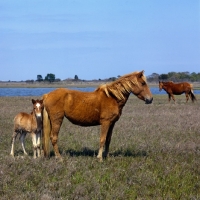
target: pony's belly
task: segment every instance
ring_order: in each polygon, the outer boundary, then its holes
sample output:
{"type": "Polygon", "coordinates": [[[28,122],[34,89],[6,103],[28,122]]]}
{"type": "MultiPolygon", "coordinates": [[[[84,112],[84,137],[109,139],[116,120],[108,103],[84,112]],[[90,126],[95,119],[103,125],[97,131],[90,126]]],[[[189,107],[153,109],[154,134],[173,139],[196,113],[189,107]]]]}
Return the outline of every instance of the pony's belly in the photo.
{"type": "Polygon", "coordinates": [[[90,119],[82,118],[71,118],[66,116],[67,119],[72,123],[76,125],[83,126],[93,126],[100,125],[99,120],[98,120],[94,118],[88,118],[90,119]]]}
{"type": "Polygon", "coordinates": [[[73,109],[66,110],[65,112],[65,116],[68,120],[74,124],[82,126],[92,126],[99,125],[100,121],[100,116],[99,111],[98,109],[94,109],[94,107],[92,107],[92,109],[86,105],[82,106],[80,106],[73,109]]]}
{"type": "Polygon", "coordinates": [[[176,95],[180,95],[184,93],[182,92],[175,92],[172,94],[176,95]]]}

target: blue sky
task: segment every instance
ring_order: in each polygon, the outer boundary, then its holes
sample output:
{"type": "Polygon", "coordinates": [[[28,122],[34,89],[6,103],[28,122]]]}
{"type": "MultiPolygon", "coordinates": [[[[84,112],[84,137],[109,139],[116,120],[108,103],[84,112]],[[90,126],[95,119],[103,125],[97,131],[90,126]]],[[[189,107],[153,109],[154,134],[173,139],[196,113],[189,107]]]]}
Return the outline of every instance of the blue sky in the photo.
{"type": "Polygon", "coordinates": [[[81,79],[87,80],[114,77],[136,71],[145,70],[145,74],[148,75],[155,73],[161,74],[171,72],[200,72],[200,0],[194,0],[190,1],[186,0],[124,0],[50,0],[0,0],[0,80],[9,81],[7,80],[18,81],[32,79],[36,80],[37,75],[42,75],[43,79],[48,73],[52,73],[62,80],[68,78],[74,78],[75,74],[81,79]]]}

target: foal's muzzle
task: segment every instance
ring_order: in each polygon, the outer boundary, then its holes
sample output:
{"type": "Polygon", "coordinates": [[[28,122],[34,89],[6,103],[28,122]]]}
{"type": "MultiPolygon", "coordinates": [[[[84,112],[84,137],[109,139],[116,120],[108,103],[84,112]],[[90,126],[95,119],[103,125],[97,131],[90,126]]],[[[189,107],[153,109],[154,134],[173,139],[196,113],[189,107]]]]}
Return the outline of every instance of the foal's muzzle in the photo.
{"type": "Polygon", "coordinates": [[[153,97],[149,99],[147,99],[149,98],[145,99],[145,104],[151,104],[153,100],[153,97]]]}

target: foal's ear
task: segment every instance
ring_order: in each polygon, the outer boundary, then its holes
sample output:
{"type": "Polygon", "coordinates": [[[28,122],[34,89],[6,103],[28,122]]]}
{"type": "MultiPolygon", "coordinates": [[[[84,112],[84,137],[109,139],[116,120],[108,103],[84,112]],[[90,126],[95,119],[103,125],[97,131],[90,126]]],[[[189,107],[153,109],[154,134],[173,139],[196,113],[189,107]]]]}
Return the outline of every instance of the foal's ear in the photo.
{"type": "Polygon", "coordinates": [[[41,105],[42,104],[43,104],[43,99],[39,101],[41,105]]]}
{"type": "Polygon", "coordinates": [[[32,103],[35,104],[37,102],[33,99],[32,98],[32,103]]]}

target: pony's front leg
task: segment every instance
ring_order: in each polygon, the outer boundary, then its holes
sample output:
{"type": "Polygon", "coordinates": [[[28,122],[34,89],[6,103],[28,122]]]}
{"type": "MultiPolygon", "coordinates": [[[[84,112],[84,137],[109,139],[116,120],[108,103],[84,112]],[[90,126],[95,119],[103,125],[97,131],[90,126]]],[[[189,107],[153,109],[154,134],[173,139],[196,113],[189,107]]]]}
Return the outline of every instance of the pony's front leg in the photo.
{"type": "Polygon", "coordinates": [[[28,155],[25,149],[25,145],[24,140],[25,140],[26,132],[22,131],[20,136],[20,140],[24,154],[24,155],[28,155]]]}
{"type": "Polygon", "coordinates": [[[168,94],[168,99],[169,103],[171,100],[171,96],[172,95],[168,94]]]}
{"type": "Polygon", "coordinates": [[[109,151],[109,146],[111,141],[112,133],[115,123],[115,121],[109,128],[105,143],[105,158],[107,158],[107,157],[109,154],[108,155],[109,151]]]}
{"type": "Polygon", "coordinates": [[[99,151],[97,157],[101,163],[103,160],[103,155],[102,157],[104,145],[106,140],[107,135],[110,125],[110,123],[102,123],[101,127],[100,142],[100,146],[99,151]]]}
{"type": "Polygon", "coordinates": [[[174,103],[176,103],[175,98],[173,94],[171,94],[171,98],[173,99],[174,103]]]}
{"type": "Polygon", "coordinates": [[[36,157],[37,149],[37,144],[36,140],[37,142],[36,135],[33,131],[31,134],[33,146],[33,156],[34,160],[37,156],[36,157]]]}
{"type": "Polygon", "coordinates": [[[12,136],[11,146],[11,150],[10,155],[14,157],[14,145],[16,138],[18,134],[18,132],[14,132],[12,136]]]}

